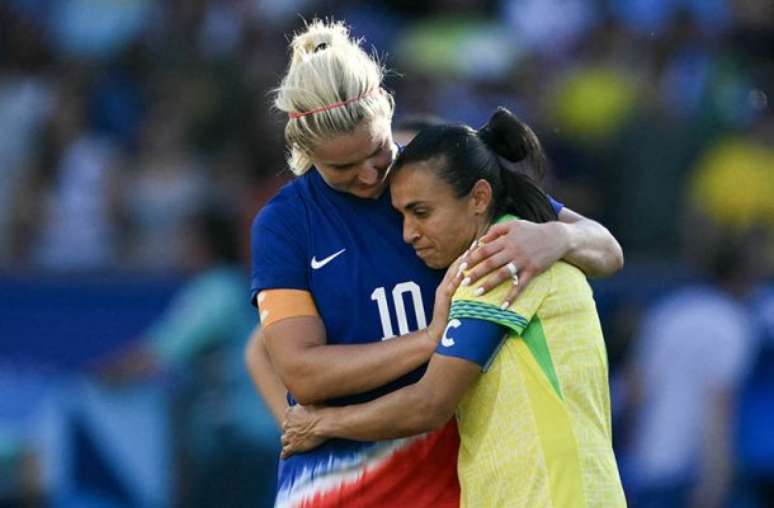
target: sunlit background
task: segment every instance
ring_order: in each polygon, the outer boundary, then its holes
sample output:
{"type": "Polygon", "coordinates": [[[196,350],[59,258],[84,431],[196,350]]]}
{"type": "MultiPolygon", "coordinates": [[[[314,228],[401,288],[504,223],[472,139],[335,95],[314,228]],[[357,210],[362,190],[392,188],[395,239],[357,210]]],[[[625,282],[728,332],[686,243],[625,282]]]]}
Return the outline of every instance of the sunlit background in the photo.
{"type": "Polygon", "coordinates": [[[505,105],[536,129],[553,163],[545,183],[551,194],[571,208],[605,224],[623,245],[627,263],[620,275],[592,282],[607,339],[613,402],[614,445],[631,506],[713,506],[758,507],[774,505],[774,145],[774,3],[770,0],[399,0],[374,2],[291,0],[1,0],[0,5],[0,506],[129,507],[193,506],[250,507],[271,506],[279,433],[242,367],[242,347],[257,317],[248,302],[249,225],[255,213],[290,176],[283,163],[282,118],[271,111],[268,93],[286,70],[288,36],[314,15],[345,19],[392,71],[386,85],[397,95],[397,121],[427,113],[479,127],[497,105],[505,105]]]}

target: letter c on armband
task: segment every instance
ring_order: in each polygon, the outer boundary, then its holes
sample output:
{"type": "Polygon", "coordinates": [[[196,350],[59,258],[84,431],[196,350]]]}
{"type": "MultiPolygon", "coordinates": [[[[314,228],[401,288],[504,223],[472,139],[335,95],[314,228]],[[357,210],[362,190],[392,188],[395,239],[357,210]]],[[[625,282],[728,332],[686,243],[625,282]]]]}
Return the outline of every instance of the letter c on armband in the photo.
{"type": "Polygon", "coordinates": [[[454,339],[447,337],[447,335],[450,329],[455,329],[461,326],[461,321],[457,319],[452,319],[448,324],[444,332],[443,336],[441,340],[441,344],[445,347],[451,347],[455,345],[454,339]]]}

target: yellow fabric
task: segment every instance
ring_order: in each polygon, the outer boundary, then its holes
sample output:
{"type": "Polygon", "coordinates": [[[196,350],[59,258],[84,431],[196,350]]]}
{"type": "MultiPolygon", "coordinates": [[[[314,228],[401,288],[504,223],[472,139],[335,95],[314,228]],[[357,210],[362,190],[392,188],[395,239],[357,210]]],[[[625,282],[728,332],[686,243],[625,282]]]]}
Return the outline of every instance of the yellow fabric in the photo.
{"type": "Polygon", "coordinates": [[[462,507],[609,507],[626,506],[612,446],[606,352],[591,290],[583,273],[573,266],[559,261],[543,274],[535,278],[505,313],[498,308],[509,290],[510,280],[484,296],[474,297],[475,287],[460,287],[453,300],[487,304],[496,322],[524,323],[528,325],[509,325],[514,331],[497,354],[490,367],[467,392],[458,406],[457,415],[461,440],[458,467],[462,491],[462,507]],[[551,384],[521,335],[542,333],[561,389],[561,398],[551,384]]]}

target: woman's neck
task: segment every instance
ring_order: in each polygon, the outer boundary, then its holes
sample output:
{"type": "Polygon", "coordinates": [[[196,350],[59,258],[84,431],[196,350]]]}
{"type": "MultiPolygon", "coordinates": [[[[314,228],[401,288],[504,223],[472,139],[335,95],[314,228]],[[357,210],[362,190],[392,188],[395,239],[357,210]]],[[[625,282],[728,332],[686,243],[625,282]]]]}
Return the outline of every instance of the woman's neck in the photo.
{"type": "Polygon", "coordinates": [[[474,241],[478,241],[488,230],[493,223],[493,221],[487,220],[483,220],[478,227],[475,234],[474,241]]]}

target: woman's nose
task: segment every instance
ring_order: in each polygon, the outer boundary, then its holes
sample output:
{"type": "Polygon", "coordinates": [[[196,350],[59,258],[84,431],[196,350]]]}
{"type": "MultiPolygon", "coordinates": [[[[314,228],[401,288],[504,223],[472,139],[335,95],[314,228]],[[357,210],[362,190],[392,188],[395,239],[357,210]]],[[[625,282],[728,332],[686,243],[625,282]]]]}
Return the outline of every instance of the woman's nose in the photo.
{"type": "Polygon", "coordinates": [[[367,163],[360,171],[358,176],[360,181],[365,185],[373,185],[377,183],[379,178],[379,173],[375,167],[367,163]]]}

